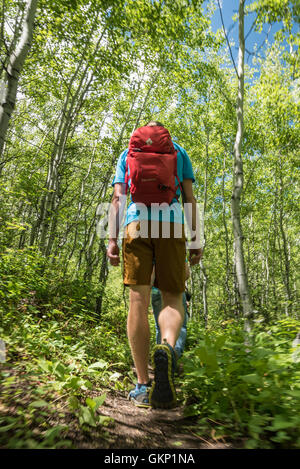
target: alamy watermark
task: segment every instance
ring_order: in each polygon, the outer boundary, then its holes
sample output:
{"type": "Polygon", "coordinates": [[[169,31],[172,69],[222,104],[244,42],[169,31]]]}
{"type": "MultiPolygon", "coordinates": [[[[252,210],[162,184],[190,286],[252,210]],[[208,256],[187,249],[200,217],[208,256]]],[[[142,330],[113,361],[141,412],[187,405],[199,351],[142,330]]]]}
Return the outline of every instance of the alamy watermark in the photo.
{"type": "MultiPolygon", "coordinates": [[[[129,213],[136,215],[139,221],[130,224],[130,236],[133,238],[138,237],[147,238],[149,235],[152,238],[170,238],[172,233],[174,238],[182,238],[182,210],[180,204],[176,203],[170,205],[166,203],[152,203],[149,207],[142,203],[135,203],[135,205],[129,209],[129,213]],[[158,220],[162,220],[160,225],[158,220]]],[[[102,239],[107,239],[108,237],[117,238],[117,237],[124,238],[127,231],[123,229],[125,212],[127,198],[125,195],[119,197],[119,202],[117,206],[107,202],[98,204],[96,216],[96,229],[98,237],[102,239]]],[[[203,245],[204,235],[204,213],[203,204],[199,204],[185,203],[183,207],[186,221],[184,228],[186,239],[190,239],[189,246],[190,249],[197,249],[203,245]],[[193,222],[197,224],[192,231],[189,227],[193,227],[193,222]]]]}

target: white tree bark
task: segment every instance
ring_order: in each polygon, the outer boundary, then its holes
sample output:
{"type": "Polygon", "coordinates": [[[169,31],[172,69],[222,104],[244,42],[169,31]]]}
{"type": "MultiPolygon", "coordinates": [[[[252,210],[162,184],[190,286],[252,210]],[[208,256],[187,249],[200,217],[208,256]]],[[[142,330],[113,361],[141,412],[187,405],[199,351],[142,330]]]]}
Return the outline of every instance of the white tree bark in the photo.
{"type": "MultiPolygon", "coordinates": [[[[205,218],[207,203],[207,195],[208,189],[207,191],[208,181],[207,183],[208,175],[208,171],[209,149],[209,144],[210,132],[209,128],[206,128],[206,153],[205,168],[204,187],[203,202],[202,221],[203,231],[202,235],[203,239],[202,250],[202,254],[204,254],[206,244],[205,223],[205,218]]],[[[207,287],[208,279],[206,269],[202,258],[200,261],[200,267],[202,275],[202,289],[203,309],[203,313],[205,324],[205,328],[207,327],[208,317],[208,310],[207,291],[207,287]]]]}
{"type": "Polygon", "coordinates": [[[244,6],[245,0],[240,0],[239,5],[239,44],[238,67],[238,78],[237,115],[237,130],[234,148],[234,185],[232,194],[231,205],[232,221],[233,225],[234,243],[235,263],[238,286],[245,320],[245,329],[248,333],[251,329],[251,318],[253,314],[253,306],[248,283],[248,279],[244,257],[243,242],[243,236],[240,215],[240,201],[243,188],[243,167],[242,156],[243,126],[244,82],[244,54],[245,50],[244,29],[244,6]]]}
{"type": "Polygon", "coordinates": [[[226,160],[226,153],[224,153],[223,163],[222,180],[222,215],[223,223],[225,234],[225,243],[226,265],[226,269],[225,288],[227,297],[228,305],[231,305],[232,300],[231,297],[230,289],[229,285],[230,273],[229,250],[229,238],[226,217],[226,211],[225,188],[225,182],[226,160]]]}
{"type": "Polygon", "coordinates": [[[280,198],[279,221],[279,225],[280,231],[282,238],[283,249],[284,261],[283,282],[285,286],[285,294],[286,298],[285,309],[285,313],[288,317],[290,314],[292,300],[291,302],[290,276],[290,258],[288,250],[288,242],[286,233],[284,227],[284,198],[283,194],[284,190],[283,178],[282,173],[280,167],[280,187],[279,185],[280,193],[280,198]]]}
{"type": "Polygon", "coordinates": [[[0,160],[2,157],[7,131],[9,126],[9,122],[15,106],[19,78],[27,56],[31,46],[34,21],[35,17],[38,0],[27,0],[26,12],[22,26],[22,33],[18,42],[15,48],[11,53],[9,59],[6,74],[6,86],[1,100],[0,113],[0,160]]]}

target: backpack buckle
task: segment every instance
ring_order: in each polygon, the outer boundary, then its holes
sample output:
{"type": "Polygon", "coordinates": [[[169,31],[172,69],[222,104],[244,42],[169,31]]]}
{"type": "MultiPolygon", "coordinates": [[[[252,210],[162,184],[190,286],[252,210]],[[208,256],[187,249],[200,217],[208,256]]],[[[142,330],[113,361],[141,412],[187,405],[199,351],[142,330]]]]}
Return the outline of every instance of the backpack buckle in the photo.
{"type": "Polygon", "coordinates": [[[159,184],[158,187],[160,190],[165,192],[165,190],[166,192],[169,188],[170,187],[163,184],[159,184]]]}

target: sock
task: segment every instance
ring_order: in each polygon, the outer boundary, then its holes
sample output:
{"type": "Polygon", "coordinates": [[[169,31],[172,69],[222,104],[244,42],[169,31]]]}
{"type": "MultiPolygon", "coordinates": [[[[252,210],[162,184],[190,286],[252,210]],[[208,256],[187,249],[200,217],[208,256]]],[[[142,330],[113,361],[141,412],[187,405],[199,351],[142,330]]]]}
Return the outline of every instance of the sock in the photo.
{"type": "Polygon", "coordinates": [[[138,389],[139,389],[143,386],[149,387],[151,384],[151,380],[149,380],[149,382],[145,384],[144,383],[140,384],[142,383],[137,383],[138,389]]]}

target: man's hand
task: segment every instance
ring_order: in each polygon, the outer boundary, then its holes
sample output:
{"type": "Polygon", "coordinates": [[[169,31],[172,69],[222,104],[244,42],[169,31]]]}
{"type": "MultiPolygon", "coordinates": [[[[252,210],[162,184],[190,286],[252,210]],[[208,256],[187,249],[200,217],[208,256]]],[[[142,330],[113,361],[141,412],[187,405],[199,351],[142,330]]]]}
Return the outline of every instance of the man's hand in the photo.
{"type": "Polygon", "coordinates": [[[202,256],[202,249],[200,248],[198,249],[189,249],[189,261],[191,266],[194,265],[199,264],[200,261],[202,256]]]}
{"type": "Polygon", "coordinates": [[[114,266],[118,266],[120,262],[119,252],[119,248],[116,240],[109,240],[109,242],[107,252],[107,257],[109,258],[110,264],[114,266]]]}

